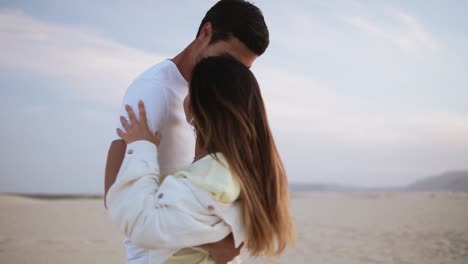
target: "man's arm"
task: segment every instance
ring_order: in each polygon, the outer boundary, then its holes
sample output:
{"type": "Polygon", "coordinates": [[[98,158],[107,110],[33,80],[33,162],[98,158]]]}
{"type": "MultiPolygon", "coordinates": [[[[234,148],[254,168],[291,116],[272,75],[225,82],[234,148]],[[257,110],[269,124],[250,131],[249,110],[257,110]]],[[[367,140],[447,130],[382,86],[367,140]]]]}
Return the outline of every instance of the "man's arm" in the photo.
{"type": "Polygon", "coordinates": [[[107,193],[110,188],[115,181],[125,155],[126,145],[123,140],[113,140],[109,148],[106,165],[105,170],[105,182],[104,187],[105,185],[104,196],[104,204],[107,210],[106,203],[106,199],[107,193]]]}
{"type": "Polygon", "coordinates": [[[198,247],[208,252],[211,257],[215,260],[216,264],[225,264],[231,261],[236,257],[240,255],[242,246],[243,248],[243,242],[237,249],[235,246],[234,238],[232,233],[226,237],[222,240],[214,243],[210,243],[199,246],[198,247]]]}

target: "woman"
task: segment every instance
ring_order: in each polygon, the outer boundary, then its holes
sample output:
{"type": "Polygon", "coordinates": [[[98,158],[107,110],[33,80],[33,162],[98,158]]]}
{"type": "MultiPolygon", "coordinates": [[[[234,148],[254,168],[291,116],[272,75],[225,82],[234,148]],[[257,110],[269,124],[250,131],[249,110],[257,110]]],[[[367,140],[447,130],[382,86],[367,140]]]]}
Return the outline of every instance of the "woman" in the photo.
{"type": "Polygon", "coordinates": [[[179,257],[180,263],[214,263],[207,254],[194,246],[217,241],[232,233],[237,247],[243,242],[252,256],[278,256],[295,238],[289,207],[289,195],[286,175],[271,133],[258,83],[250,70],[237,61],[222,57],[210,57],[199,62],[193,70],[189,92],[184,101],[186,119],[194,128],[196,137],[195,161],[189,166],[163,177],[159,173],[157,161],[157,147],[160,138],[160,134],[153,135],[148,127],[143,102],[139,104],[140,121],[138,122],[132,109],[127,107],[130,121],[122,119],[124,130],[116,131],[126,143],[128,150],[116,181],[107,195],[107,208],[113,220],[136,246],[151,249],[151,263],[170,263],[179,257]],[[190,247],[200,255],[182,250],[190,247]]]}

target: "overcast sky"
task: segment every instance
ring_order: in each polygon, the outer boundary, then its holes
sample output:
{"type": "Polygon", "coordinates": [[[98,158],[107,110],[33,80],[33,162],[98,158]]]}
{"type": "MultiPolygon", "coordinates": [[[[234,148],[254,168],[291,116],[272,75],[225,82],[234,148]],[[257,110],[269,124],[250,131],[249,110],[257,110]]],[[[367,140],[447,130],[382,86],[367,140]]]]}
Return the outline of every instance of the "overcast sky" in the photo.
{"type": "MultiPolygon", "coordinates": [[[[263,11],[270,30],[271,43],[265,54],[257,60],[252,69],[260,83],[275,136],[291,181],[323,182],[372,186],[404,185],[416,179],[454,169],[468,169],[468,1],[260,1],[254,1],[263,11]]],[[[1,127],[0,192],[102,193],[105,160],[118,118],[118,112],[123,94],[130,83],[141,72],[164,59],[173,57],[194,39],[201,19],[215,1],[0,1],[0,115],[1,127]]]]}

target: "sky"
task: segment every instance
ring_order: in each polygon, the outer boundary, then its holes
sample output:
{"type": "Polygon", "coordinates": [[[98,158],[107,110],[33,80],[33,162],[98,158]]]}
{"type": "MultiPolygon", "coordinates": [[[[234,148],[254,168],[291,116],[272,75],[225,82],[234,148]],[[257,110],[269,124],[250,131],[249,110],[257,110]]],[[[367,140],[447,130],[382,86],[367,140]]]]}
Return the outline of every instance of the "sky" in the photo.
{"type": "MultiPolygon", "coordinates": [[[[415,180],[449,170],[468,169],[468,18],[468,1],[332,1],[283,1],[259,0],[254,2],[263,11],[270,33],[270,46],[251,68],[261,86],[274,136],[288,173],[289,182],[333,183],[376,187],[405,185],[415,180]]],[[[0,1],[0,137],[2,141],[0,165],[0,192],[49,193],[102,193],[107,150],[113,137],[123,94],[133,79],[146,69],[165,59],[174,57],[194,39],[200,22],[206,12],[216,1],[55,1],[0,1]]]]}

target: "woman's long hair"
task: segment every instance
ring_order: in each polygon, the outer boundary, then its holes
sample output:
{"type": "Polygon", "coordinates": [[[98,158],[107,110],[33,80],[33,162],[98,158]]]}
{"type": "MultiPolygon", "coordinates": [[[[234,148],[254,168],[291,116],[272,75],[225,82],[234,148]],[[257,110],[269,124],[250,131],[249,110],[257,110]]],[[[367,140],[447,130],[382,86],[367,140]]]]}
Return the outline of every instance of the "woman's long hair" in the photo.
{"type": "Polygon", "coordinates": [[[230,168],[239,181],[241,188],[241,199],[246,236],[245,245],[252,255],[259,255],[272,256],[280,254],[289,242],[294,243],[295,239],[295,234],[290,211],[289,191],[286,174],[269,127],[265,109],[259,86],[252,72],[242,64],[232,59],[223,57],[210,57],[202,60],[194,68],[190,85],[189,97],[190,101],[189,108],[195,120],[194,125],[199,146],[209,153],[221,152],[225,156],[230,168]]]}

